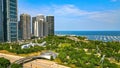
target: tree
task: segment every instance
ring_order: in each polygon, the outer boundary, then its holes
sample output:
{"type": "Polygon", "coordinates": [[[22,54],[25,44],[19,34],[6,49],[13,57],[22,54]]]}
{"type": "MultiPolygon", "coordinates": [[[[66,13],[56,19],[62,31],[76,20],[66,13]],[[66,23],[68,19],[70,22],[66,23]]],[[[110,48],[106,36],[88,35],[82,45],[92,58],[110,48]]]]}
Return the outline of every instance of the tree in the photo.
{"type": "Polygon", "coordinates": [[[51,56],[50,59],[51,61],[54,60],[53,56],[51,56]]]}
{"type": "Polygon", "coordinates": [[[11,68],[22,68],[22,65],[16,64],[15,63],[11,65],[11,68]]]}
{"type": "Polygon", "coordinates": [[[118,61],[116,62],[120,62],[120,54],[115,54],[115,59],[118,61]]]}
{"type": "Polygon", "coordinates": [[[4,58],[0,58],[0,68],[3,67],[1,68],[6,68],[10,65],[10,61],[9,60],[4,58]]]}

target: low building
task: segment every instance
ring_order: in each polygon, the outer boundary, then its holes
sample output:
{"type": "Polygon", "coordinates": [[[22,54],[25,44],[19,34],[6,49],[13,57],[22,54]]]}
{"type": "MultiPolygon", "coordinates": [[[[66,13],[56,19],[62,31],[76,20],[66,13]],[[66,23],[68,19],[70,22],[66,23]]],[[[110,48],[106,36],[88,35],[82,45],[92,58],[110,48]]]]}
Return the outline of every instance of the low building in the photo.
{"type": "Polygon", "coordinates": [[[50,61],[51,57],[54,59],[57,57],[57,53],[50,51],[46,51],[48,52],[41,53],[40,57],[44,58],[45,59],[49,59],[50,61]]]}

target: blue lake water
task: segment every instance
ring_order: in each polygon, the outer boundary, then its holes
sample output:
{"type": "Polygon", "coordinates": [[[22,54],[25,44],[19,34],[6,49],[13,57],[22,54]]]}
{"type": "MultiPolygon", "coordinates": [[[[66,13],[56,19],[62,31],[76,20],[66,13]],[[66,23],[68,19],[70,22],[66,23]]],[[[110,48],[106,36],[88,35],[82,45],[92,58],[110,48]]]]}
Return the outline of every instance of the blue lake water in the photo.
{"type": "Polygon", "coordinates": [[[120,41],[120,31],[55,31],[55,34],[58,35],[70,35],[83,36],[87,37],[89,40],[94,40],[107,41],[120,41]]]}

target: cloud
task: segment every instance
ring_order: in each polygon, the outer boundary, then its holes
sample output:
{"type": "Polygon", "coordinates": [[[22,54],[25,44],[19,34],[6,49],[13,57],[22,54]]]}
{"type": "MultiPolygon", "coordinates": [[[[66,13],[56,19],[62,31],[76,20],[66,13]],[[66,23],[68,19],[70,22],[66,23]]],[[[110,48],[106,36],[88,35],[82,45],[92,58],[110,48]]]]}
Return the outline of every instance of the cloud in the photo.
{"type": "Polygon", "coordinates": [[[73,5],[52,5],[52,8],[51,6],[52,9],[49,9],[48,12],[49,12],[53,11],[53,15],[65,17],[65,16],[68,17],[73,17],[71,18],[80,17],[84,17],[84,18],[98,22],[113,23],[118,23],[118,21],[120,21],[119,17],[120,19],[120,10],[119,9],[115,10],[111,10],[97,11],[90,11],[82,10],[79,8],[73,5]]]}
{"type": "Polygon", "coordinates": [[[102,11],[88,16],[88,18],[98,22],[113,23],[120,23],[119,21],[120,21],[119,17],[120,19],[120,10],[109,10],[107,11],[102,11]]]}
{"type": "Polygon", "coordinates": [[[89,29],[118,29],[120,24],[120,9],[112,10],[96,11],[89,11],[81,9],[76,6],[71,4],[61,5],[54,5],[54,4],[50,6],[38,6],[33,8],[35,9],[31,8],[24,7],[19,8],[21,14],[22,11],[22,13],[24,12],[30,14],[32,16],[36,16],[38,14],[50,15],[54,15],[55,17],[55,29],[57,30],[61,30],[59,29],[63,30],[67,29],[71,30],[74,29],[72,30],[87,29],[85,30],[89,29]],[[103,27],[104,25],[104,28],[103,27]]]}
{"type": "Polygon", "coordinates": [[[77,16],[91,14],[89,12],[82,10],[81,10],[75,6],[73,5],[64,5],[60,6],[54,5],[53,8],[54,8],[54,12],[55,14],[66,15],[71,15],[69,14],[76,15],[77,16]]]}
{"type": "Polygon", "coordinates": [[[99,20],[99,22],[114,23],[120,21],[119,19],[120,17],[120,10],[116,9],[118,10],[112,10],[98,11],[91,11],[83,10],[79,8],[74,5],[70,4],[65,4],[67,5],[59,5],[45,6],[40,6],[39,8],[39,6],[34,9],[35,10],[28,8],[26,11],[26,8],[22,8],[20,9],[20,12],[23,12],[31,14],[32,16],[36,16],[38,14],[53,15],[59,17],[70,17],[72,18],[75,17],[73,18],[78,17],[84,17],[84,18],[93,20],[98,22],[99,20]],[[21,10],[21,9],[25,9],[23,10],[21,10]]]}
{"type": "Polygon", "coordinates": [[[64,5],[62,6],[55,6],[54,9],[54,13],[55,15],[68,16],[68,17],[75,16],[73,17],[78,16],[76,17],[80,16],[78,17],[84,17],[84,18],[93,20],[98,22],[113,23],[120,21],[119,17],[120,19],[120,10],[116,9],[118,10],[112,10],[98,11],[92,11],[80,10],[82,9],[75,7],[77,6],[71,5],[64,5]]]}
{"type": "Polygon", "coordinates": [[[40,6],[34,7],[34,10],[33,8],[21,7],[19,9],[21,14],[22,13],[28,13],[32,15],[33,16],[37,15],[38,14],[43,14],[47,15],[51,14],[49,15],[63,16],[71,16],[69,15],[74,16],[80,16],[92,14],[95,12],[90,12],[83,10],[82,10],[75,6],[70,4],[65,4],[67,5],[58,5],[44,6],[40,6]]]}

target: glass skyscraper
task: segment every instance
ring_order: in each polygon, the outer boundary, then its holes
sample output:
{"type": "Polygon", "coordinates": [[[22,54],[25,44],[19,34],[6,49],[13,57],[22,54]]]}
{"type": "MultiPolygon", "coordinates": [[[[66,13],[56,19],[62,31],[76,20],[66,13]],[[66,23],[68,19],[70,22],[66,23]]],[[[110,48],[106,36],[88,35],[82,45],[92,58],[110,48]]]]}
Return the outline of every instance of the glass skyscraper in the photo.
{"type": "Polygon", "coordinates": [[[54,35],[54,16],[46,16],[46,22],[48,22],[48,35],[54,35]]]}
{"type": "Polygon", "coordinates": [[[16,41],[18,40],[18,25],[17,14],[18,16],[17,11],[17,0],[3,0],[3,10],[4,22],[3,20],[4,25],[3,23],[4,29],[4,41],[9,41],[7,42],[16,41]]]}
{"type": "Polygon", "coordinates": [[[3,28],[3,11],[2,6],[3,8],[2,1],[3,0],[0,0],[0,42],[3,42],[4,41],[3,28]]]}

